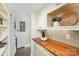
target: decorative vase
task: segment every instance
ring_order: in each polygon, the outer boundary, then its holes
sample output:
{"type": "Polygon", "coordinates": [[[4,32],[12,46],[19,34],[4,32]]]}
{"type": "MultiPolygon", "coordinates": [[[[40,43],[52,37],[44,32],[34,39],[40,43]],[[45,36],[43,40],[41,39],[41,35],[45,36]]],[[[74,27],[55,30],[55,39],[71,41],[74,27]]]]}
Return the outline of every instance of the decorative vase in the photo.
{"type": "Polygon", "coordinates": [[[47,39],[47,38],[44,31],[41,31],[42,35],[41,40],[46,41],[47,39]]]}
{"type": "Polygon", "coordinates": [[[61,24],[57,21],[55,21],[53,25],[55,27],[61,26],[59,25],[61,24]]]}

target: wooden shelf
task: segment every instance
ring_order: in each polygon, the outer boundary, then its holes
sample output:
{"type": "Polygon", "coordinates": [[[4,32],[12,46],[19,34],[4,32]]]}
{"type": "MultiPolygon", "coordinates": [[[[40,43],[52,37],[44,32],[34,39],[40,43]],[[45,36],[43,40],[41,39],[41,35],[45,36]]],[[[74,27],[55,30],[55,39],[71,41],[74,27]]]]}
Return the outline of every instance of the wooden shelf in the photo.
{"type": "Polygon", "coordinates": [[[7,28],[7,26],[5,25],[0,25],[0,28],[7,28]]]}
{"type": "Polygon", "coordinates": [[[46,28],[38,28],[37,30],[39,31],[44,30],[49,30],[46,28]]]}
{"type": "Polygon", "coordinates": [[[2,37],[2,41],[3,40],[8,37],[8,35],[4,35],[4,37],[2,37]]]}
{"type": "Polygon", "coordinates": [[[1,41],[8,37],[8,35],[4,34],[6,35],[2,35],[2,37],[0,38],[0,42],[1,41]]]}
{"type": "MultiPolygon", "coordinates": [[[[61,26],[71,26],[75,25],[75,26],[79,24],[79,18],[78,20],[79,12],[79,6],[78,8],[79,4],[73,3],[75,4],[71,3],[69,3],[65,5],[56,9],[57,10],[51,10],[53,11],[49,12],[47,16],[48,16],[47,19],[47,24],[49,27],[53,25],[54,22],[50,22],[52,21],[50,20],[56,17],[61,17],[62,19],[62,21],[60,23],[61,26]]],[[[67,30],[73,30],[71,29],[75,30],[72,28],[67,30]]]]}
{"type": "Polygon", "coordinates": [[[75,31],[79,31],[79,26],[62,26],[58,27],[48,27],[36,29],[39,30],[70,30],[75,31]]]}
{"type": "Polygon", "coordinates": [[[8,15],[7,6],[4,4],[0,3],[0,17],[2,17],[4,19],[8,19],[8,15]]]}
{"type": "Polygon", "coordinates": [[[6,16],[1,12],[0,13],[0,17],[1,17],[7,20],[9,18],[6,16]]]}

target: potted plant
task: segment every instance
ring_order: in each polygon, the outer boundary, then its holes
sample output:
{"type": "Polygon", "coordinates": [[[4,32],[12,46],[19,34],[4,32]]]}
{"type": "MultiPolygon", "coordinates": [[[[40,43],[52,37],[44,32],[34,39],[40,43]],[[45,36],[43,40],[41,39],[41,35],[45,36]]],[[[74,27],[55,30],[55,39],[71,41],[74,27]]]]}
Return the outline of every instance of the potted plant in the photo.
{"type": "Polygon", "coordinates": [[[56,17],[54,18],[50,21],[54,22],[53,26],[60,26],[60,21],[62,21],[62,18],[60,17],[56,17]]]}

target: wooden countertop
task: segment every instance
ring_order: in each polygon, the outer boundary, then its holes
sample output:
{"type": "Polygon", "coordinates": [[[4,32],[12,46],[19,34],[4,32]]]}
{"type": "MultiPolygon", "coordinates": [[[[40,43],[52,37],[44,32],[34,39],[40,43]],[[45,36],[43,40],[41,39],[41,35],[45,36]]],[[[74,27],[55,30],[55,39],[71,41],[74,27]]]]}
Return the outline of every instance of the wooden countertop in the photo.
{"type": "Polygon", "coordinates": [[[39,44],[50,52],[55,54],[59,56],[79,56],[79,48],[66,44],[58,41],[52,40],[54,39],[49,39],[45,41],[44,41],[39,38],[33,38],[33,40],[39,44]]]}

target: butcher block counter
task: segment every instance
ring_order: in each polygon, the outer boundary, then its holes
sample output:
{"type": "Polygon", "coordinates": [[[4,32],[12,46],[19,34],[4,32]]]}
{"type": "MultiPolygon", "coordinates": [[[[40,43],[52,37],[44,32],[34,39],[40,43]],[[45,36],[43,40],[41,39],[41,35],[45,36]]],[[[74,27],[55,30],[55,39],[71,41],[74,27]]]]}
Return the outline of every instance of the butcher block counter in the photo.
{"type": "Polygon", "coordinates": [[[53,53],[57,55],[58,56],[79,56],[79,48],[66,44],[58,41],[56,41],[53,39],[49,39],[49,38],[45,41],[44,41],[39,38],[33,38],[33,40],[47,50],[51,53],[53,54],[53,53]]]}

